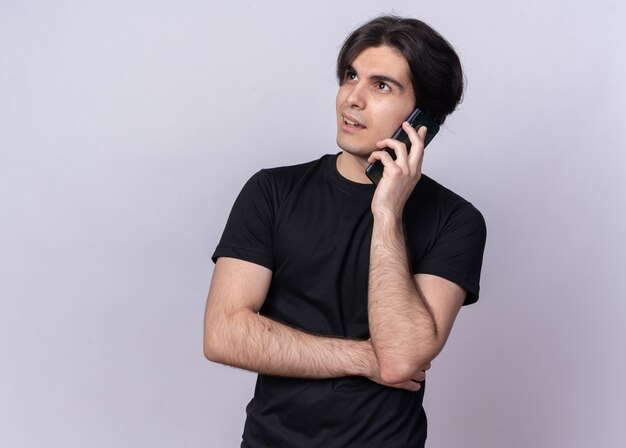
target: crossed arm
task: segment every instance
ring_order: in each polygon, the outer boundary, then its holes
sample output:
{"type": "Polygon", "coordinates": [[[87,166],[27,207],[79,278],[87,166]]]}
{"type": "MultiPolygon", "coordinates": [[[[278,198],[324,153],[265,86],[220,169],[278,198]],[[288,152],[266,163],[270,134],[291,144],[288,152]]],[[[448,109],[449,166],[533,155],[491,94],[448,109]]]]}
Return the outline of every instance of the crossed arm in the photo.
{"type": "Polygon", "coordinates": [[[369,314],[372,340],[353,340],[313,335],[290,327],[258,314],[268,290],[272,273],[266,268],[256,264],[232,258],[219,258],[216,264],[205,311],[204,351],[206,357],[213,361],[269,375],[309,378],[329,378],[347,376],[362,376],[384,385],[414,391],[419,390],[419,384],[410,380],[422,381],[431,361],[442,348],[464,296],[464,291],[454,283],[435,276],[419,274],[411,278],[407,263],[405,269],[397,271],[398,258],[389,252],[391,262],[387,263],[384,257],[374,257],[385,266],[370,281],[370,297],[369,314]],[[397,285],[390,289],[386,286],[388,281],[397,285]]]}
{"type": "MultiPolygon", "coordinates": [[[[237,259],[219,258],[215,267],[205,313],[204,356],[213,361],[269,375],[309,378],[329,378],[347,376],[363,376],[384,385],[415,391],[419,389],[419,384],[411,380],[422,381],[431,361],[443,348],[467,291],[454,283],[433,275],[410,273],[401,214],[406,199],[419,179],[422,159],[416,160],[417,145],[423,141],[411,128],[414,151],[407,157],[406,148],[394,147],[399,159],[395,163],[384,151],[375,152],[388,172],[379,185],[372,206],[374,221],[370,258],[370,272],[368,306],[371,340],[351,340],[308,334],[258,314],[270,285],[272,273],[265,267],[237,259]],[[402,164],[412,168],[405,170],[402,164]]],[[[392,140],[380,142],[391,147],[400,143],[392,140]]]]}
{"type": "Polygon", "coordinates": [[[374,223],[370,262],[368,310],[371,338],[380,370],[381,377],[385,382],[392,383],[401,382],[414,377],[437,356],[444,346],[466,294],[465,290],[453,282],[434,275],[420,274],[411,277],[402,222],[381,217],[379,221],[374,223]]]}
{"type": "MultiPolygon", "coordinates": [[[[264,301],[271,279],[271,271],[266,268],[246,261],[230,258],[219,258],[216,264],[205,311],[204,353],[209,360],[268,375],[308,378],[328,378],[348,376],[362,376],[384,385],[415,391],[419,389],[419,384],[410,380],[422,381],[430,362],[429,357],[441,349],[432,346],[432,337],[421,344],[415,344],[421,333],[413,334],[407,344],[425,351],[415,358],[416,362],[401,378],[394,369],[381,370],[379,356],[374,349],[374,328],[372,328],[372,340],[353,340],[314,335],[289,327],[257,313],[264,301]]],[[[439,281],[451,283],[433,276],[425,276],[424,281],[426,290],[436,289],[439,281]]],[[[398,321],[388,326],[393,331],[402,327],[398,321]]],[[[382,332],[381,345],[385,347],[383,338],[387,336],[382,332]]],[[[383,358],[387,362],[393,362],[393,357],[383,358]]],[[[432,323],[427,323],[428,328],[433,328],[432,323]]],[[[431,322],[430,315],[424,316],[431,322]]]]}

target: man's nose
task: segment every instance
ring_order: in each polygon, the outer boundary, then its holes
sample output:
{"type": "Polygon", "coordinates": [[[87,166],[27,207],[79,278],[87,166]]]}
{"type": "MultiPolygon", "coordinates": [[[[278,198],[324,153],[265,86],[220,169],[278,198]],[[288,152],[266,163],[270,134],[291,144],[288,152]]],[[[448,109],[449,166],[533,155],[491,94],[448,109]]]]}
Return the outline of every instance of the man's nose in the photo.
{"type": "Polygon", "coordinates": [[[361,109],[365,106],[365,98],[364,85],[360,83],[356,83],[353,87],[346,99],[347,104],[351,107],[361,109]]]}

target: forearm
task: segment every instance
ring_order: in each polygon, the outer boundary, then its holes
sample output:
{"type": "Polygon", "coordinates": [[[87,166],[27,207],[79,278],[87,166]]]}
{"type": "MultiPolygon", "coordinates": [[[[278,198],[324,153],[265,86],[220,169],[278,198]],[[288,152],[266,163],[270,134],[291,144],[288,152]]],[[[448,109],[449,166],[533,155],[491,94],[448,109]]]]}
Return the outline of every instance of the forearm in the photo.
{"type": "Polygon", "coordinates": [[[205,333],[205,355],[213,361],[268,375],[308,378],[327,378],[347,376],[370,376],[377,362],[370,342],[312,335],[275,321],[246,309],[226,313],[220,318],[211,320],[211,326],[205,333]]]}
{"type": "Polygon", "coordinates": [[[412,370],[428,365],[436,353],[437,330],[434,318],[425,300],[414,281],[410,270],[402,218],[388,214],[378,212],[374,217],[374,221],[370,255],[370,263],[368,297],[368,312],[372,342],[384,379],[393,380],[412,375],[412,370]]]}

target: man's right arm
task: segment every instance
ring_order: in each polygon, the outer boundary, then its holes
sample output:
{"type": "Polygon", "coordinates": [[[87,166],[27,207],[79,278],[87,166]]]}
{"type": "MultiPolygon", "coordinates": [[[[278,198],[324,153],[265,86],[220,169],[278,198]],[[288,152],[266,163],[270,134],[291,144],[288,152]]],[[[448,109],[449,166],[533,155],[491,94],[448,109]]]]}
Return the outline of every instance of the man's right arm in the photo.
{"type": "MultiPolygon", "coordinates": [[[[205,315],[204,352],[208,360],[269,375],[316,379],[349,376],[364,376],[382,384],[375,355],[370,342],[312,335],[280,323],[258,314],[267,294],[273,273],[263,266],[233,258],[222,257],[217,260],[208,297],[205,315]]],[[[412,390],[419,390],[419,384],[410,381],[387,386],[412,390]]]]}

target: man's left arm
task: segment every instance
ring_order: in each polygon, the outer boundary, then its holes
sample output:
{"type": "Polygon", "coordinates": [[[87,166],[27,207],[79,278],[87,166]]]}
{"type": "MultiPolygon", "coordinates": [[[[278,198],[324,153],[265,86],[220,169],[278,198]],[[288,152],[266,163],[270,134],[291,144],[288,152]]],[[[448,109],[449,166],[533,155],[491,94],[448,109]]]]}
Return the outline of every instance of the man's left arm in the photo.
{"type": "Polygon", "coordinates": [[[368,297],[368,313],[371,338],[383,380],[390,383],[402,382],[415,377],[417,373],[426,368],[442,349],[448,337],[457,314],[466,296],[466,290],[455,283],[438,276],[426,274],[411,275],[402,216],[407,199],[420,179],[424,148],[425,127],[417,132],[405,122],[404,128],[411,140],[411,151],[408,155],[405,145],[395,140],[387,139],[378,143],[379,148],[392,147],[397,157],[395,161],[384,151],[373,152],[368,162],[380,160],[386,168],[372,201],[372,211],[374,218],[370,258],[368,297]]]}
{"type": "Polygon", "coordinates": [[[435,275],[425,274],[411,275],[402,223],[386,222],[377,224],[375,220],[370,258],[368,313],[372,343],[380,366],[381,378],[390,383],[402,382],[415,377],[418,372],[426,368],[442,349],[448,337],[457,314],[466,296],[466,291],[455,283],[435,275]]]}

